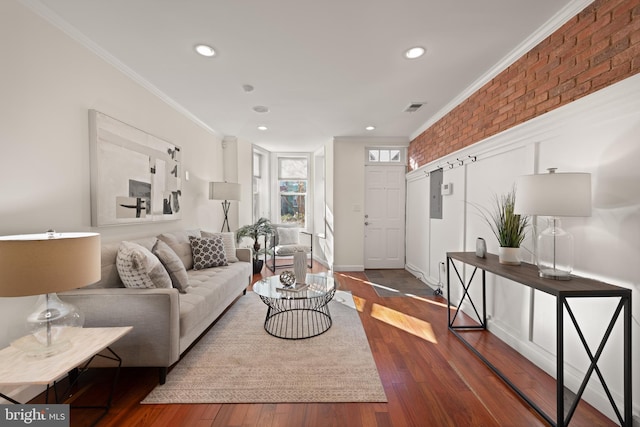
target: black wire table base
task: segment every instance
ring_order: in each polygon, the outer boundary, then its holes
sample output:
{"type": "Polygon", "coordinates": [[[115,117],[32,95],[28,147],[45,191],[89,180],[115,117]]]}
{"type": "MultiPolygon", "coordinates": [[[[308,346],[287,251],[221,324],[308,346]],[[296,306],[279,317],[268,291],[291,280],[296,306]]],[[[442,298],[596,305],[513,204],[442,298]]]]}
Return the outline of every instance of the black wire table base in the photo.
{"type": "Polygon", "coordinates": [[[328,306],[328,302],[334,297],[335,289],[319,297],[303,298],[280,298],[276,299],[261,296],[261,298],[268,307],[267,313],[264,325],[265,330],[271,335],[279,338],[295,340],[310,338],[317,336],[327,331],[332,325],[332,320],[328,306]]]}

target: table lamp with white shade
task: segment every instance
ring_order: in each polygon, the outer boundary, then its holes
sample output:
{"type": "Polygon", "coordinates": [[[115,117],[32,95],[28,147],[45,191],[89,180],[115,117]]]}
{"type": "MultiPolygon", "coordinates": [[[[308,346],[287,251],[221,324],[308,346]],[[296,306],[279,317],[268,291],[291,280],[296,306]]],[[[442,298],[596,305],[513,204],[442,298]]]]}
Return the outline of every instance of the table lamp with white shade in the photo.
{"type": "Polygon", "coordinates": [[[224,216],[224,219],[221,231],[225,231],[225,225],[226,227],[226,231],[230,231],[228,219],[228,213],[230,205],[230,200],[240,201],[241,189],[240,184],[236,183],[220,182],[209,182],[209,200],[223,200],[222,204],[224,216]]]}
{"type": "Polygon", "coordinates": [[[0,236],[0,297],[39,296],[36,310],[26,318],[29,334],[10,344],[32,356],[47,357],[65,350],[69,347],[69,343],[65,338],[65,328],[70,327],[83,327],[84,316],[76,307],[60,300],[56,293],[81,287],[97,282],[101,276],[100,234],[96,233],[56,233],[51,231],[46,233],[8,236],[0,236]]]}
{"type": "Polygon", "coordinates": [[[518,178],[516,182],[517,194],[514,211],[519,214],[549,216],[549,226],[538,235],[537,242],[536,258],[540,277],[558,280],[570,280],[574,264],[574,253],[573,236],[567,231],[560,227],[560,217],[585,217],[591,215],[591,175],[587,173],[556,173],[556,168],[549,168],[547,174],[524,175],[518,178]]]}

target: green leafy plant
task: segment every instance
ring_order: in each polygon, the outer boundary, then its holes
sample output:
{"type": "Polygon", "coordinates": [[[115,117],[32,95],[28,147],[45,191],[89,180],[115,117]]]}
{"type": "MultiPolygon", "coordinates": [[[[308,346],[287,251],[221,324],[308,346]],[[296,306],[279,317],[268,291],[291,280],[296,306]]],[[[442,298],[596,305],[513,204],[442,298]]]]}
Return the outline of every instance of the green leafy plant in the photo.
{"type": "Polygon", "coordinates": [[[529,216],[516,214],[514,211],[516,194],[515,186],[507,193],[500,196],[495,195],[493,208],[489,209],[478,207],[484,219],[488,224],[499,243],[501,247],[519,248],[526,235],[526,229],[529,224],[529,216]]]}
{"type": "Polygon", "coordinates": [[[261,249],[260,238],[262,236],[270,236],[275,230],[269,219],[262,217],[253,224],[246,225],[239,228],[236,232],[236,239],[238,243],[244,238],[251,238],[253,241],[253,255],[254,261],[258,261],[259,255],[263,253],[261,249]]]}

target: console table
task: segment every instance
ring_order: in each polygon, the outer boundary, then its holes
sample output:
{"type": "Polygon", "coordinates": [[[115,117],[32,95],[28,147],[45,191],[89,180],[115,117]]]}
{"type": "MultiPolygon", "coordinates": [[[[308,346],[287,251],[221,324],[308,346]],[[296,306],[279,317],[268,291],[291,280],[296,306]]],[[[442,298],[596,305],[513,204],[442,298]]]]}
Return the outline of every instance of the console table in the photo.
{"type": "Polygon", "coordinates": [[[487,254],[485,258],[477,257],[474,252],[448,252],[447,257],[447,291],[450,296],[451,279],[451,269],[455,272],[464,293],[457,307],[448,302],[448,328],[458,338],[510,387],[552,426],[566,426],[570,421],[592,374],[596,372],[621,426],[632,427],[631,342],[631,290],[591,279],[574,276],[568,281],[558,281],[539,277],[536,265],[524,263],[518,266],[500,265],[497,255],[487,254]],[[486,272],[491,273],[554,296],[556,300],[557,323],[556,328],[557,359],[556,364],[556,410],[555,419],[543,411],[495,366],[467,341],[458,331],[486,330],[486,272]],[[568,303],[569,298],[591,298],[594,297],[618,298],[619,301],[595,354],[590,350],[580,326],[568,303]],[[569,316],[591,363],[576,394],[575,400],[565,412],[564,391],[564,319],[565,311],[569,316]],[[621,413],[597,364],[616,322],[622,316],[624,340],[623,358],[624,384],[624,407],[621,413]],[[479,324],[462,326],[455,324],[462,304],[466,298],[469,302],[479,324]],[[478,314],[478,308],[468,292],[474,277],[480,269],[482,277],[482,314],[478,314]],[[471,266],[473,270],[467,282],[464,281],[454,261],[471,266]]]}

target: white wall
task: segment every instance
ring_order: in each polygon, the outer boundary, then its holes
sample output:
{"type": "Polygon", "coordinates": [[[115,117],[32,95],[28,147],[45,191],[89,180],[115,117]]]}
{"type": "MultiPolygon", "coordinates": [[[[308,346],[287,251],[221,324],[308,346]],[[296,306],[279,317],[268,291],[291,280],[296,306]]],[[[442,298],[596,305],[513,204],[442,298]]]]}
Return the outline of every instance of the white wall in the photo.
{"type": "Polygon", "coordinates": [[[381,146],[390,147],[395,146],[404,147],[408,146],[408,139],[389,137],[367,138],[342,137],[334,138],[333,149],[333,182],[334,246],[335,253],[334,266],[335,271],[364,271],[364,241],[365,153],[365,147],[381,146]]]}
{"type": "MultiPolygon", "coordinates": [[[[0,28],[0,50],[2,54],[2,78],[0,82],[0,146],[5,160],[0,170],[0,235],[41,232],[49,228],[61,231],[96,231],[101,233],[103,241],[153,234],[174,229],[192,228],[217,229],[222,222],[222,209],[213,201],[208,200],[208,182],[223,179],[221,136],[197,124],[16,1],[0,1],[0,14],[3,22],[0,28]],[[94,109],[183,147],[184,170],[189,171],[190,181],[183,181],[183,219],[179,221],[145,225],[92,228],[90,220],[88,109],[94,109]]],[[[21,316],[31,304],[31,298],[0,298],[0,347],[4,347],[20,333],[21,316]]]]}
{"type": "MultiPolygon", "coordinates": [[[[635,413],[640,408],[640,341],[638,288],[640,283],[640,145],[640,74],[427,165],[407,175],[408,187],[407,235],[425,237],[429,245],[415,236],[407,240],[407,264],[426,276],[431,284],[438,282],[438,264],[445,261],[447,251],[474,251],[476,237],[485,238],[489,252],[496,253],[499,244],[472,205],[490,206],[493,194],[502,194],[509,190],[518,175],[545,172],[546,168],[557,167],[560,172],[588,172],[592,174],[593,196],[593,213],[590,218],[563,218],[563,227],[574,235],[576,252],[575,273],[633,289],[633,391],[635,413]],[[453,182],[454,193],[444,198],[443,220],[428,219],[428,172],[444,164],[444,182],[453,182]],[[450,170],[446,164],[447,160],[457,165],[450,170]],[[456,158],[465,160],[463,167],[457,164],[456,158]],[[468,156],[476,156],[475,162],[468,156]]],[[[490,330],[552,375],[555,371],[555,298],[488,274],[487,309],[490,330]]],[[[584,329],[587,340],[595,351],[617,301],[594,298],[571,302],[571,306],[584,329]]],[[[615,398],[622,409],[622,325],[619,321],[598,365],[604,374],[615,398]]],[[[566,381],[575,391],[578,379],[590,364],[566,315],[565,338],[566,381]]],[[[589,383],[584,398],[610,417],[614,415],[597,378],[589,383]]],[[[453,303],[460,303],[461,292],[456,285],[449,296],[453,303]]],[[[477,302],[480,297],[478,283],[474,283],[472,294],[477,302]]],[[[533,251],[533,241],[529,236],[524,245],[533,251]]],[[[534,235],[542,224],[541,220],[530,235],[534,235]]],[[[526,260],[532,262],[532,256],[525,251],[526,260]]]]}

